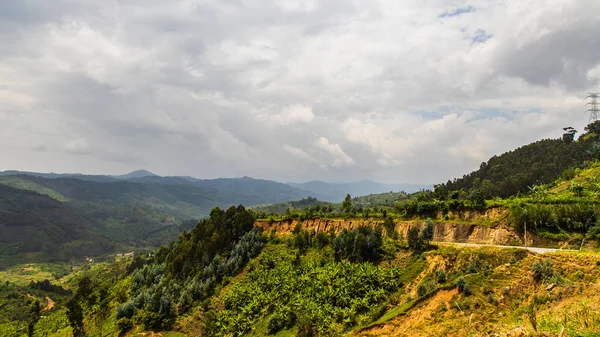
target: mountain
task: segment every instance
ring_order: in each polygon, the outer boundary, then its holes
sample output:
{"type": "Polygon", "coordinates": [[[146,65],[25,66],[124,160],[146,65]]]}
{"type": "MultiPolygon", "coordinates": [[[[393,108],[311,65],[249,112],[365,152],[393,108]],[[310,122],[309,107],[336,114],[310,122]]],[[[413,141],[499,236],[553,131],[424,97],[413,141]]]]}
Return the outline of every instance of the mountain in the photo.
{"type": "Polygon", "coordinates": [[[14,261],[62,261],[89,256],[99,255],[115,250],[115,244],[108,238],[98,233],[94,223],[78,212],[69,205],[45,195],[0,184],[0,267],[14,261]]]}
{"type": "Polygon", "coordinates": [[[27,207],[23,206],[0,220],[0,236],[21,245],[27,237],[31,238],[29,244],[31,251],[9,249],[8,245],[0,249],[0,260],[23,261],[59,261],[82,256],[72,252],[65,253],[64,245],[78,247],[97,242],[114,243],[114,246],[98,245],[99,249],[82,249],[88,255],[111,252],[116,247],[156,247],[173,239],[185,229],[191,228],[199,219],[207,216],[212,208],[243,204],[248,206],[269,203],[277,203],[311,197],[314,193],[276,182],[245,177],[239,178],[205,180],[157,176],[145,171],[136,171],[117,179],[109,176],[94,176],[63,174],[41,174],[29,172],[12,175],[0,174],[0,197],[9,200],[31,199],[27,207]],[[28,226],[22,237],[16,236],[17,231],[13,223],[35,224],[35,219],[39,219],[39,226],[28,226]],[[45,235],[52,237],[64,237],[66,241],[44,240],[45,235]],[[62,234],[70,228],[78,235],[73,237],[62,234]],[[48,208],[56,211],[47,213],[48,208]],[[24,258],[26,252],[31,258],[24,258]]]}
{"type": "Polygon", "coordinates": [[[9,176],[22,175],[39,177],[51,179],[58,178],[76,178],[81,180],[85,180],[102,182],[115,181],[116,179],[111,176],[107,175],[86,175],[79,173],[45,173],[24,171],[12,170],[7,170],[5,171],[0,171],[0,176],[9,176]]]}
{"type": "Polygon", "coordinates": [[[323,195],[319,199],[332,202],[338,202],[342,201],[347,193],[354,197],[389,192],[393,191],[398,192],[403,191],[409,193],[433,187],[431,185],[417,184],[386,184],[368,180],[348,183],[329,183],[321,181],[312,181],[304,183],[287,183],[288,185],[313,192],[319,195],[323,195]]]}
{"type": "Polygon", "coordinates": [[[156,175],[146,170],[141,169],[143,170],[138,170],[131,172],[127,174],[114,176],[112,177],[119,179],[128,179],[139,178],[156,176],[156,175]]]}

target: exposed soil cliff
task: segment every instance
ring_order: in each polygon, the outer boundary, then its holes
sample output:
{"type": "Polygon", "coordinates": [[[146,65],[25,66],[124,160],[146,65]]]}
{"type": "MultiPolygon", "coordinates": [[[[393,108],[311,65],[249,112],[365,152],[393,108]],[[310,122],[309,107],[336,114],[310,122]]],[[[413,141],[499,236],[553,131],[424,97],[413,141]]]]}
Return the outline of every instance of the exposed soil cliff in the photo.
{"type": "MultiPolygon", "coordinates": [[[[523,245],[523,235],[509,226],[506,220],[508,211],[500,209],[489,209],[483,212],[473,212],[449,213],[448,218],[452,220],[436,220],[434,224],[434,241],[443,242],[454,242],[488,244],[505,245],[523,245]],[[479,224],[472,222],[481,222],[479,224]]],[[[293,231],[298,223],[302,224],[303,229],[319,232],[329,232],[332,228],[336,233],[344,229],[352,229],[362,226],[374,226],[383,222],[379,220],[351,219],[315,219],[299,220],[292,219],[281,221],[257,221],[254,226],[269,230],[275,228],[277,232],[284,233],[293,231]]],[[[408,230],[412,225],[420,227],[424,225],[424,220],[395,220],[396,229],[398,233],[406,237],[408,230]]],[[[528,234],[527,240],[529,245],[539,243],[540,239],[536,235],[528,234]]]]}

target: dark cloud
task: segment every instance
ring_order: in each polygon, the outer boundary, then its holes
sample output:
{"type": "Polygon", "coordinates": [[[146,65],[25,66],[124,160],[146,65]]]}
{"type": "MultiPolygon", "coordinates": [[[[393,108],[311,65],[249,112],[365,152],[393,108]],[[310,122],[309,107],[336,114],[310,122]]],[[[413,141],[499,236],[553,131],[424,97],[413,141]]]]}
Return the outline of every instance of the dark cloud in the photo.
{"type": "Polygon", "coordinates": [[[584,22],[576,21],[564,29],[549,32],[545,34],[506,51],[498,62],[499,71],[509,76],[519,77],[534,85],[548,86],[554,83],[561,85],[571,91],[581,92],[597,83],[598,79],[588,77],[588,72],[600,64],[600,41],[596,29],[600,24],[600,17],[596,16],[595,20],[584,22]]]}

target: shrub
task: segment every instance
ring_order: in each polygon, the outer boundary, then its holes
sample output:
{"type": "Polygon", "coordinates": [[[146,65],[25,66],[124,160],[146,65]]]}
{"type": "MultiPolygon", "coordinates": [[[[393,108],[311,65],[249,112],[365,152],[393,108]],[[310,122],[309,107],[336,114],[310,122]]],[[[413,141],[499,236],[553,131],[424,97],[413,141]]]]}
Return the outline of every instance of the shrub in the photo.
{"type": "Polygon", "coordinates": [[[495,297],[493,293],[489,293],[488,292],[487,297],[488,302],[494,305],[498,305],[498,301],[495,297]]]}
{"type": "Polygon", "coordinates": [[[120,330],[121,331],[125,331],[130,330],[133,326],[131,319],[124,317],[119,319],[118,318],[117,325],[120,330]]]}
{"type": "Polygon", "coordinates": [[[462,293],[467,296],[471,295],[471,293],[472,293],[470,288],[462,276],[456,280],[455,284],[457,287],[459,292],[462,293]]]}
{"type": "Polygon", "coordinates": [[[271,318],[268,322],[267,328],[269,336],[270,335],[275,334],[284,328],[285,322],[282,317],[281,317],[277,315],[271,318]]]}
{"type": "Polygon", "coordinates": [[[426,288],[425,284],[421,284],[418,286],[417,293],[419,297],[423,297],[427,292],[427,286],[426,288]]]}
{"type": "Polygon", "coordinates": [[[437,281],[440,285],[441,284],[445,283],[447,279],[446,280],[446,275],[445,271],[440,269],[440,270],[437,271],[437,281]]]}
{"type": "Polygon", "coordinates": [[[546,259],[543,263],[538,262],[540,261],[535,261],[532,265],[533,278],[537,282],[543,281],[551,279],[554,274],[552,264],[550,260],[546,259]]]}

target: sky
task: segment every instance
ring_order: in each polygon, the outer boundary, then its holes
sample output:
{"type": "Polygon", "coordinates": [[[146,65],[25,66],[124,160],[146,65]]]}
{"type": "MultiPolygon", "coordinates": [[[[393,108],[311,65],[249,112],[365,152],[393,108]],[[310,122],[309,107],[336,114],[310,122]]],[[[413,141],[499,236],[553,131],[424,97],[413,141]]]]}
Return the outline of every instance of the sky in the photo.
{"type": "Polygon", "coordinates": [[[581,132],[588,121],[585,104],[587,91],[598,91],[600,74],[600,0],[506,0],[502,1],[386,0],[327,1],[305,0],[51,0],[1,0],[0,5],[0,170],[12,169],[45,172],[77,172],[95,174],[120,174],[143,168],[161,175],[188,175],[201,178],[250,176],[281,181],[322,180],[336,182],[370,179],[393,183],[440,183],[474,170],[490,157],[543,138],[561,138],[562,128],[571,125],[581,132]]]}

